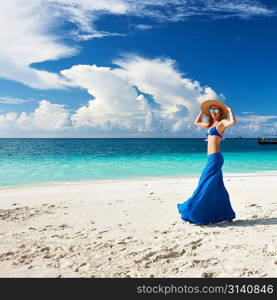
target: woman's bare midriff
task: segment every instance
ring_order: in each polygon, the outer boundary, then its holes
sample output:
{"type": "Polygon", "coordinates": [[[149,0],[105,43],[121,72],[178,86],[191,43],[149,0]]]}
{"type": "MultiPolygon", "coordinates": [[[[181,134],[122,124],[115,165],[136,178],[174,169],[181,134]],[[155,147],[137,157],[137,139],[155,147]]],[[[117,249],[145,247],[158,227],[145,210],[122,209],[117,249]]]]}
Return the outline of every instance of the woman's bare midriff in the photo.
{"type": "Polygon", "coordinates": [[[208,138],[208,142],[207,153],[208,155],[211,154],[215,153],[220,152],[220,147],[221,137],[214,135],[210,136],[209,134],[208,138]]]}

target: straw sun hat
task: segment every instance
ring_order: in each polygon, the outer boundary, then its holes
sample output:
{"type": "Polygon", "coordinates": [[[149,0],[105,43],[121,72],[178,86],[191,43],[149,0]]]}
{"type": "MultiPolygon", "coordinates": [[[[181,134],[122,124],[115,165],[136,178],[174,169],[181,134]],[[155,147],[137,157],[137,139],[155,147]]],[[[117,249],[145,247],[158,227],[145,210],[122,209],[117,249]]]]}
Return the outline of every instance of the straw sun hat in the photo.
{"type": "Polygon", "coordinates": [[[201,109],[203,113],[207,116],[208,116],[210,115],[209,111],[209,107],[213,105],[215,105],[221,108],[223,113],[224,118],[227,118],[228,114],[228,110],[224,103],[218,100],[207,100],[201,103],[201,109]]]}

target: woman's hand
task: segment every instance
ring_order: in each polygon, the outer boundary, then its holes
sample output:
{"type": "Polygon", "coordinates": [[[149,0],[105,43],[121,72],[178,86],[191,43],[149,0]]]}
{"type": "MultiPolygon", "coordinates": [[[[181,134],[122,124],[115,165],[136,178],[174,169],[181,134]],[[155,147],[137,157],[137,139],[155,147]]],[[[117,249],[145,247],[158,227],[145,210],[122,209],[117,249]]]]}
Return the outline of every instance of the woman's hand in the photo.
{"type": "Polygon", "coordinates": [[[232,110],[231,109],[231,108],[226,105],[225,105],[228,111],[232,110]]]}

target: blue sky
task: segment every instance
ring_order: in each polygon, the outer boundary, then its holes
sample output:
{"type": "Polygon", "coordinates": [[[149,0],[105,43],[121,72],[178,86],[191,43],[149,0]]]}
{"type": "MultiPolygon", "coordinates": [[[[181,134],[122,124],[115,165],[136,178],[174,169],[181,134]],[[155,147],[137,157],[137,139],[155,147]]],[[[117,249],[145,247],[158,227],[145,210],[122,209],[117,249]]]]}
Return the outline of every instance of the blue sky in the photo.
{"type": "Polygon", "coordinates": [[[0,18],[4,25],[0,29],[1,48],[0,55],[0,137],[204,137],[204,130],[192,124],[199,111],[200,103],[207,99],[217,98],[233,109],[238,123],[227,130],[225,136],[255,137],[267,134],[277,134],[277,57],[277,5],[272,1],[233,0],[229,1],[203,0],[143,0],[139,2],[131,0],[47,0],[29,0],[27,8],[22,8],[23,0],[13,0],[0,4],[0,18]]]}

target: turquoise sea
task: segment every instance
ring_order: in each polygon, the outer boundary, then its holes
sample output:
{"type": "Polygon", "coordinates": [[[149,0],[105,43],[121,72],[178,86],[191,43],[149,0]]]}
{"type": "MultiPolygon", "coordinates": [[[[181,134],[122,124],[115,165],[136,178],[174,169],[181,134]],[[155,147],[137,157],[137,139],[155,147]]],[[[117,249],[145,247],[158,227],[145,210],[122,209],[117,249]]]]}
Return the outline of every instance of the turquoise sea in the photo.
{"type": "MultiPolygon", "coordinates": [[[[12,138],[1,138],[0,143],[0,186],[54,182],[63,182],[84,181],[104,179],[116,179],[146,177],[199,176],[206,162],[207,156],[207,142],[202,138],[167,138],[128,138],[114,139],[110,138],[83,139],[79,138],[65,139],[60,138],[38,139],[26,138],[22,139],[12,138]]],[[[221,151],[224,157],[223,174],[234,173],[256,173],[265,172],[277,174],[277,145],[259,145],[256,138],[250,139],[226,139],[221,142],[221,151]]]]}

